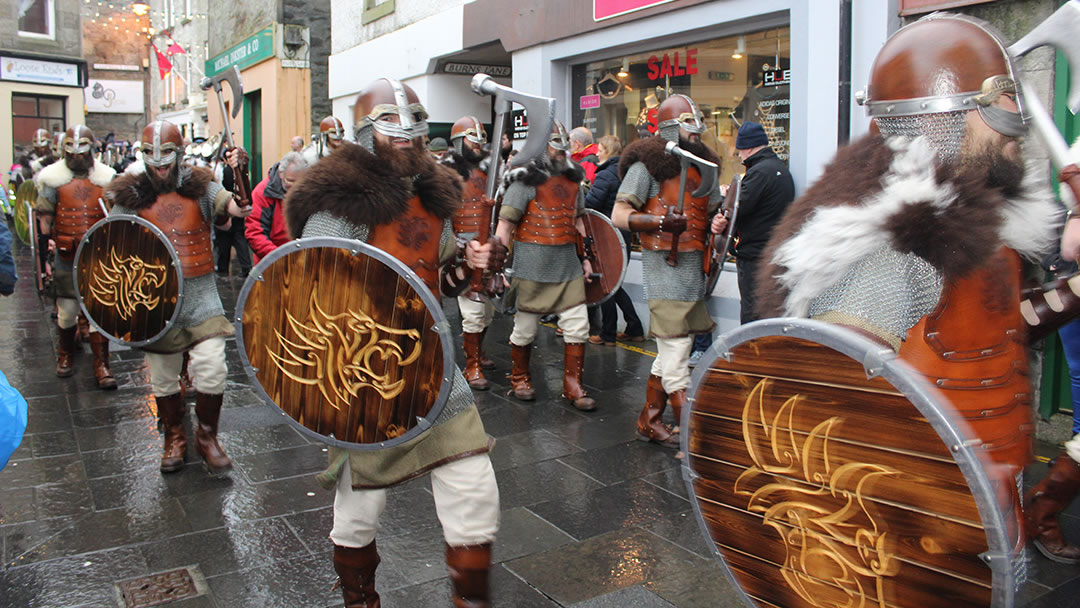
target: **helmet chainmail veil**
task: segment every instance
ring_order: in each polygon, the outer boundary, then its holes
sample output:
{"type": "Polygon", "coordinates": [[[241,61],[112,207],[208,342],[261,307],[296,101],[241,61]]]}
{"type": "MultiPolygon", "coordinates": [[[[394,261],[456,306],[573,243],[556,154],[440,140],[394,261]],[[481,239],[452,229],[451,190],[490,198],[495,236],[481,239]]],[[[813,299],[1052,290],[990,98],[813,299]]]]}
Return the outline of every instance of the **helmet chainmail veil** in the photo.
{"type": "Polygon", "coordinates": [[[951,164],[958,162],[966,130],[966,117],[968,110],[939,113],[888,117],[879,116],[874,119],[881,133],[886,136],[900,136],[912,139],[924,135],[936,150],[940,162],[951,164]]]}
{"type": "Polygon", "coordinates": [[[451,144],[451,148],[459,155],[463,153],[462,151],[464,139],[464,137],[458,137],[452,139],[451,144]]]}
{"type": "Polygon", "coordinates": [[[354,131],[354,139],[356,144],[364,148],[370,152],[374,153],[374,145],[373,128],[370,120],[365,118],[358,125],[354,131]]]}
{"type": "Polygon", "coordinates": [[[670,142],[679,143],[679,131],[680,129],[678,125],[668,125],[670,126],[661,127],[658,132],[661,137],[670,142]]]}

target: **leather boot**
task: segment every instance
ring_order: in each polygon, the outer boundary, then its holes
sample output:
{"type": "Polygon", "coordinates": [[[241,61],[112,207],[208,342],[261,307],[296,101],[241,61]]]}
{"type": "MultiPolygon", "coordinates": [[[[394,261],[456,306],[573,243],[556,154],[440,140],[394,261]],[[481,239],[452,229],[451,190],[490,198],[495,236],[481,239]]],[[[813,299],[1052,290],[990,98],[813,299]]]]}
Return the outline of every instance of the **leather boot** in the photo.
{"type": "Polygon", "coordinates": [[[90,343],[90,327],[87,319],[81,312],[77,317],[77,325],[78,331],[76,335],[76,343],[90,343]]]}
{"type": "Polygon", "coordinates": [[[484,376],[482,369],[481,358],[481,347],[482,333],[464,333],[464,343],[463,347],[466,357],[466,365],[463,371],[464,376],[471,388],[475,390],[485,391],[489,389],[489,382],[484,376]]]}
{"type": "Polygon", "coordinates": [[[585,345],[566,343],[564,347],[564,387],[562,396],[571,402],[574,407],[581,411],[594,411],[596,407],[595,401],[589,397],[582,384],[585,345]]]}
{"type": "Polygon", "coordinates": [[[375,571],[381,560],[377,551],[376,543],[374,539],[369,545],[359,548],[344,547],[334,544],[334,568],[339,577],[344,599],[345,608],[380,608],[381,604],[379,596],[375,588],[375,571]]]}
{"type": "Polygon", "coordinates": [[[668,397],[668,404],[672,407],[675,423],[672,427],[672,434],[679,434],[682,417],[683,408],[686,398],[685,393],[685,389],[681,389],[671,393],[668,397]]]}
{"type": "Polygon", "coordinates": [[[1029,492],[1026,498],[1028,506],[1025,510],[1027,531],[1035,546],[1046,558],[1058,563],[1071,564],[1080,563],[1080,547],[1071,545],[1065,540],[1058,522],[1058,515],[1070,504],[1080,488],[1080,464],[1071,459],[1063,450],[1057,457],[1047,476],[1029,492]]]}
{"type": "Polygon", "coordinates": [[[479,353],[480,361],[480,366],[484,369],[493,369],[497,366],[494,361],[486,357],[486,354],[483,348],[483,344],[485,339],[488,328],[484,328],[480,333],[480,349],[479,353]]]}
{"type": "Polygon", "coordinates": [[[645,406],[641,413],[637,422],[637,433],[639,439],[654,442],[666,447],[679,448],[679,438],[662,421],[662,416],[666,407],[668,396],[663,388],[661,376],[650,375],[648,380],[645,406]]]}
{"type": "Polygon", "coordinates": [[[446,545],[446,557],[450,580],[452,584],[452,600],[455,608],[487,608],[489,604],[489,587],[488,582],[491,558],[491,543],[475,545],[455,546],[446,545]]]}
{"type": "Polygon", "coordinates": [[[73,357],[75,346],[75,337],[77,330],[77,325],[67,329],[59,328],[59,339],[57,347],[57,358],[56,375],[59,377],[69,377],[73,375],[73,357]]]}
{"type": "Polygon", "coordinates": [[[529,369],[532,344],[521,346],[511,344],[512,350],[512,360],[513,364],[510,376],[511,388],[509,394],[522,401],[532,401],[536,398],[531,382],[529,369]]]}
{"type": "Polygon", "coordinates": [[[186,433],[183,422],[186,408],[181,393],[175,393],[167,396],[156,396],[159,423],[164,440],[164,448],[160,468],[161,473],[169,473],[177,471],[183,467],[186,448],[186,433]]]}
{"type": "Polygon", "coordinates": [[[117,388],[117,383],[113,376],[109,367],[108,359],[109,355],[109,340],[98,332],[90,333],[89,341],[93,355],[93,365],[94,375],[99,389],[108,390],[113,390],[117,388]]]}
{"type": "Polygon", "coordinates": [[[232,467],[232,463],[217,440],[218,422],[223,399],[223,394],[211,395],[196,392],[196,412],[198,420],[196,436],[196,451],[203,458],[211,472],[215,473],[232,467]]]}

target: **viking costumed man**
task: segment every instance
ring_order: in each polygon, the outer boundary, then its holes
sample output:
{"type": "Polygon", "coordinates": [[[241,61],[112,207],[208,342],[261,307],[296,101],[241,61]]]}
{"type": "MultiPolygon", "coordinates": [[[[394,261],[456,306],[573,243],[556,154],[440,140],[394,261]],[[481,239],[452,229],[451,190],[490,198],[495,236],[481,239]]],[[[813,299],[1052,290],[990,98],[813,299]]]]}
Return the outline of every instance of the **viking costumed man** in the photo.
{"type": "MultiPolygon", "coordinates": [[[[461,181],[451,169],[438,165],[426,151],[427,115],[414,90],[396,80],[380,79],[365,87],[355,102],[355,144],[345,143],[332,155],[319,161],[288,193],[284,203],[289,232],[296,237],[337,237],[366,242],[387,252],[415,271],[433,293],[455,296],[468,287],[468,277],[453,232],[451,217],[463,199],[461,181]]],[[[454,606],[488,607],[488,571],[499,518],[498,490],[488,453],[490,444],[468,385],[460,371],[453,374],[449,400],[429,430],[409,442],[377,450],[351,451],[330,447],[331,467],[320,479],[335,484],[334,523],[330,536],[334,546],[334,566],[340,580],[347,608],[380,606],[380,599],[375,587],[375,571],[380,561],[375,539],[379,518],[386,502],[386,488],[430,472],[436,509],[443,528],[454,606]]],[[[470,267],[489,268],[488,259],[495,248],[472,241],[463,254],[470,267]]]]}
{"type": "Polygon", "coordinates": [[[711,332],[715,325],[706,308],[704,264],[709,217],[718,209],[721,199],[718,188],[700,198],[686,194],[682,214],[671,208],[679,200],[680,160],[664,151],[669,142],[676,142],[681,149],[720,166],[720,159],[700,140],[705,128],[704,115],[690,97],[676,93],[660,104],[657,115],[659,134],[633,143],[624,150],[620,163],[622,178],[611,217],[617,227],[639,232],[642,244],[643,284],[650,311],[649,333],[656,338],[658,354],[653,364],[646,388],[646,402],[636,424],[639,438],[674,448],[679,446],[678,429],[667,426],[661,419],[669,401],[677,424],[685,401],[685,391],[690,383],[689,357],[693,342],[693,334],[711,332]],[[678,241],[678,264],[671,267],[667,262],[676,237],[678,241]]]}
{"type": "MultiPolygon", "coordinates": [[[[231,193],[214,181],[211,169],[183,164],[183,138],[178,128],[170,122],[158,120],[146,125],[141,134],[141,163],[134,164],[106,190],[106,197],[113,206],[110,214],[138,215],[160,229],[171,242],[181,262],[184,284],[183,306],[173,324],[161,339],[141,348],[145,351],[164,439],[164,446],[160,469],[162,473],[176,472],[183,467],[187,441],[184,423],[186,408],[180,386],[180,375],[184,356],[187,352],[196,391],[196,451],[213,473],[231,468],[231,461],[216,438],[226,379],[225,338],[234,334],[233,326],[226,320],[216,285],[210,232],[212,223],[223,226],[231,217],[243,217],[248,212],[238,206],[231,193]]],[[[230,151],[230,163],[235,163],[240,151],[230,151]]]]}
{"type": "MultiPolygon", "coordinates": [[[[485,128],[475,116],[466,116],[457,120],[451,128],[449,153],[442,158],[442,163],[456,170],[464,181],[462,204],[452,218],[454,231],[459,239],[471,240],[476,237],[482,223],[491,222],[491,207],[485,204],[488,159],[483,152],[483,147],[487,142],[485,128]]],[[[493,319],[494,307],[490,301],[471,291],[457,297],[461,315],[466,365],[463,372],[471,388],[483,391],[489,389],[489,381],[485,378],[483,370],[494,368],[495,364],[485,356],[482,342],[493,319]]]]}
{"type": "Polygon", "coordinates": [[[55,162],[59,157],[53,154],[52,145],[52,137],[48,130],[39,127],[35,132],[32,142],[32,146],[31,154],[27,157],[24,163],[21,159],[19,164],[23,164],[24,171],[29,171],[29,174],[24,173],[28,178],[38,174],[41,170],[55,162]]]}
{"type": "Polygon", "coordinates": [[[314,143],[307,146],[301,152],[309,166],[313,165],[319,160],[328,156],[335,150],[339,148],[344,140],[345,130],[341,121],[333,116],[327,116],[321,120],[318,138],[314,143]]]}
{"type": "MultiPolygon", "coordinates": [[[[763,316],[809,317],[848,326],[895,349],[900,358],[926,377],[966,422],[990,460],[1018,479],[1031,457],[1033,426],[1025,320],[1021,313],[1021,259],[1038,260],[1053,247],[1061,216],[1050,191],[1028,184],[1019,140],[1026,131],[1017,84],[1018,71],[1000,36],[979,20],[940,12],[902,28],[885,43],[873,65],[865,101],[877,131],[840,150],[819,181],[791,205],[765,250],[757,294],[763,316]]],[[[1076,559],[1080,553],[1063,542],[1051,509],[1032,509],[1029,531],[1041,535],[1043,553],[1076,559]]],[[[1042,485],[1047,496],[1059,496],[1055,471],[1042,485]]],[[[1064,478],[1075,487],[1080,478],[1074,468],[1064,478]]]]}
{"type": "Polygon", "coordinates": [[[513,276],[510,289],[515,290],[517,311],[510,339],[512,350],[511,394],[521,401],[533,401],[535,397],[530,371],[531,350],[538,331],[540,317],[549,314],[559,314],[558,325],[563,330],[564,358],[563,397],[580,411],[596,410],[595,401],[587,394],[582,383],[585,343],[588,338],[588,318],[586,305],[585,282],[593,270],[585,254],[584,199],[580,185],[584,177],[584,170],[568,158],[569,137],[564,126],[555,120],[546,154],[505,175],[502,188],[503,196],[496,235],[501,243],[514,239],[513,276]]]}
{"type": "MultiPolygon", "coordinates": [[[[56,242],[56,260],[53,271],[56,294],[59,333],[56,374],[60,377],[73,376],[73,358],[78,321],[80,311],[74,284],[73,263],[77,247],[84,234],[98,221],[105,217],[106,211],[101,201],[104,189],[111,183],[116,173],[113,169],[95,160],[93,154],[94,134],[84,125],[75,125],[67,130],[63,139],[63,162],[56,162],[44,168],[35,178],[39,191],[36,209],[42,232],[56,242]]],[[[108,364],[109,351],[107,338],[95,331],[90,331],[89,340],[93,355],[93,371],[98,388],[109,390],[118,387],[108,364]]]]}

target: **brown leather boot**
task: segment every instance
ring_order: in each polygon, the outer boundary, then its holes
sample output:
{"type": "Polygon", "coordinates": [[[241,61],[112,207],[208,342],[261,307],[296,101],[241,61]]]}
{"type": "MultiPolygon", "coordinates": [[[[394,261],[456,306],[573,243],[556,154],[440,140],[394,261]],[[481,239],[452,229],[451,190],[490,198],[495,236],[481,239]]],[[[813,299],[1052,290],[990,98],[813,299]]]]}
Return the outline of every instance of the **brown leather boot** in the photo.
{"type": "Polygon", "coordinates": [[[77,330],[77,325],[67,329],[59,328],[59,339],[57,347],[57,358],[56,375],[59,377],[69,377],[73,375],[73,357],[75,346],[75,337],[77,330]]]}
{"type": "Polygon", "coordinates": [[[681,389],[671,393],[668,397],[668,404],[672,407],[675,423],[672,427],[672,434],[679,434],[682,417],[683,408],[686,400],[685,389],[681,389]]]}
{"type": "Polygon", "coordinates": [[[464,342],[463,347],[466,357],[466,365],[463,371],[464,376],[471,388],[476,390],[485,391],[490,388],[488,380],[484,376],[482,369],[481,358],[481,347],[482,333],[464,333],[464,342]]]}
{"type": "Polygon", "coordinates": [[[562,396],[571,402],[574,407],[581,411],[594,411],[596,407],[595,401],[589,397],[582,384],[585,345],[566,343],[564,347],[564,387],[562,396]]]}
{"type": "Polygon", "coordinates": [[[77,325],[78,331],[76,334],[76,343],[90,343],[90,327],[87,319],[81,312],[77,317],[77,325]]]}
{"type": "Polygon", "coordinates": [[[493,369],[497,366],[494,361],[486,357],[486,354],[483,348],[484,339],[485,339],[488,328],[484,328],[480,333],[480,350],[479,354],[480,360],[480,364],[483,369],[493,369]]]}
{"type": "Polygon", "coordinates": [[[446,545],[446,558],[452,589],[452,600],[455,608],[487,608],[489,604],[489,587],[488,583],[491,558],[491,543],[475,545],[455,546],[446,545]]]}
{"type": "Polygon", "coordinates": [[[531,351],[533,345],[520,346],[512,344],[512,370],[509,376],[511,387],[509,394],[522,401],[533,401],[536,397],[531,383],[531,378],[529,370],[531,351]]]}
{"type": "Polygon", "coordinates": [[[117,383],[110,370],[108,361],[109,355],[109,340],[96,331],[90,334],[89,340],[93,356],[93,365],[94,375],[99,389],[108,390],[113,390],[117,388],[117,383]]]}
{"type": "Polygon", "coordinates": [[[203,458],[211,472],[217,472],[231,468],[232,464],[217,439],[218,422],[223,399],[223,394],[211,395],[196,392],[196,412],[198,420],[196,436],[196,451],[203,458]]]}
{"type": "Polygon", "coordinates": [[[369,545],[359,548],[344,547],[334,544],[334,568],[338,575],[343,594],[345,608],[380,608],[381,604],[379,596],[375,588],[375,571],[381,560],[377,551],[376,542],[372,541],[369,545]]]}
{"type": "Polygon", "coordinates": [[[159,423],[164,440],[164,448],[160,468],[161,473],[169,473],[177,471],[183,467],[186,448],[186,433],[183,422],[186,408],[181,393],[175,393],[167,396],[156,396],[159,423]]]}
{"type": "Polygon", "coordinates": [[[1047,476],[1029,492],[1026,498],[1027,507],[1025,513],[1028,532],[1036,549],[1048,559],[1058,563],[1071,564],[1080,563],[1080,547],[1068,544],[1063,535],[1058,522],[1058,515],[1070,504],[1080,488],[1080,464],[1071,459],[1063,450],[1057,457],[1047,476]]]}
{"type": "Polygon", "coordinates": [[[648,380],[645,406],[641,413],[637,422],[637,433],[639,439],[653,442],[668,447],[677,449],[679,445],[679,438],[662,421],[662,416],[666,407],[668,396],[663,388],[661,376],[650,375],[648,380]]]}

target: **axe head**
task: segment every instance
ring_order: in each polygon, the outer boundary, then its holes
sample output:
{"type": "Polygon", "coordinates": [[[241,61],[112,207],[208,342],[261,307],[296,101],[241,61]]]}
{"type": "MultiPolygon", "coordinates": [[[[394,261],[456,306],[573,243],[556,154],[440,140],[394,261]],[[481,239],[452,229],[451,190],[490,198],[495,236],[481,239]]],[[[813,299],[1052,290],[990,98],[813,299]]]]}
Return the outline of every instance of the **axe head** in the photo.
{"type": "MultiPolygon", "coordinates": [[[[512,103],[517,103],[526,109],[528,120],[528,131],[526,140],[521,150],[511,158],[510,165],[515,167],[524,165],[541,154],[545,153],[554,122],[555,108],[555,99],[533,95],[496,83],[489,75],[481,73],[475,75],[471,82],[471,89],[479,95],[486,95],[494,97],[496,113],[509,114],[512,103]]],[[[492,147],[497,148],[500,144],[493,140],[492,147]]],[[[501,137],[501,134],[493,134],[492,138],[501,137]]]]}
{"type": "Polygon", "coordinates": [[[684,172],[691,164],[697,168],[701,177],[701,185],[690,195],[696,198],[700,198],[710,193],[716,186],[718,178],[718,165],[697,156],[680,148],[675,142],[668,142],[665,149],[667,153],[679,157],[684,172]]]}
{"type": "Polygon", "coordinates": [[[234,118],[238,115],[241,109],[243,94],[243,88],[239,70],[234,64],[230,68],[212,77],[204,77],[200,83],[200,89],[205,90],[213,88],[220,97],[222,90],[222,82],[228,82],[233,101],[232,105],[231,116],[234,118]]]}
{"type": "Polygon", "coordinates": [[[1075,114],[1080,112],[1080,0],[1070,0],[1027,34],[1007,49],[1015,57],[1021,57],[1036,48],[1047,45],[1054,46],[1064,54],[1070,66],[1072,73],[1067,107],[1075,114]]]}

